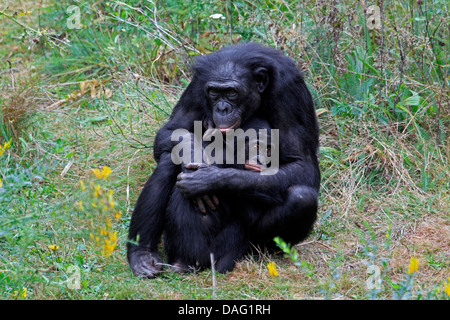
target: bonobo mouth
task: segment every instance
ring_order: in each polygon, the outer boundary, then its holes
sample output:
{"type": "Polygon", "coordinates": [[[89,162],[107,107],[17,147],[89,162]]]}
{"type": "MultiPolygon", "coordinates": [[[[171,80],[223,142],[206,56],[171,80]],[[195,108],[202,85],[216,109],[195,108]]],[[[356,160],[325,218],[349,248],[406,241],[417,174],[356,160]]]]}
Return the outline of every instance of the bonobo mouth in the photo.
{"type": "Polygon", "coordinates": [[[222,133],[226,133],[228,131],[233,129],[237,127],[239,127],[241,120],[239,117],[235,123],[233,123],[230,127],[220,126],[219,124],[218,128],[222,133]]]}

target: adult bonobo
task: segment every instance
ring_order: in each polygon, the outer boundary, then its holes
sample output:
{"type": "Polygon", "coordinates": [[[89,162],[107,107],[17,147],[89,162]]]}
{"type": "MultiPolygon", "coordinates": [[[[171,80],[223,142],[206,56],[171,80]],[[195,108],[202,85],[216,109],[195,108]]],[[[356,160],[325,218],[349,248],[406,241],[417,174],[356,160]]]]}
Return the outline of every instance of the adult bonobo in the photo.
{"type": "Polygon", "coordinates": [[[138,276],[152,278],[162,271],[163,264],[157,249],[164,232],[164,245],[169,262],[175,270],[186,271],[192,267],[201,268],[210,266],[209,254],[213,253],[216,260],[216,267],[219,272],[232,270],[236,262],[246,251],[249,243],[262,246],[270,244],[276,235],[293,244],[303,240],[311,230],[316,219],[320,176],[317,157],[319,138],[318,125],[312,98],[300,72],[293,61],[277,50],[250,43],[227,47],[214,53],[198,58],[193,68],[194,74],[191,82],[174,108],[169,120],[157,133],[154,144],[154,156],[157,162],[157,166],[139,196],[132,216],[129,233],[128,260],[133,273],[138,276]],[[279,141],[277,148],[279,159],[278,169],[275,174],[263,174],[257,170],[243,169],[232,165],[184,164],[174,163],[171,152],[178,141],[172,141],[174,130],[181,129],[193,135],[201,121],[201,130],[216,128],[225,135],[230,131],[250,127],[255,119],[261,119],[272,129],[278,129],[279,141]]]}

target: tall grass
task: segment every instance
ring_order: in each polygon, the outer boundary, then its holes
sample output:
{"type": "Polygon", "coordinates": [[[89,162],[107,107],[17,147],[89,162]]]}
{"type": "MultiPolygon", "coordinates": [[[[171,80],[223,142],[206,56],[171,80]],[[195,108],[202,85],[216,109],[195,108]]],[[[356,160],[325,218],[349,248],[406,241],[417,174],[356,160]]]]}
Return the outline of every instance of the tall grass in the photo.
{"type": "Polygon", "coordinates": [[[144,282],[132,277],[125,260],[125,242],[131,211],[143,184],[154,168],[151,149],[155,133],[167,119],[179,96],[190,80],[190,65],[197,55],[206,54],[231,43],[255,41],[280,49],[297,61],[314,96],[321,129],[320,165],[322,172],[319,219],[311,238],[287,253],[298,252],[294,263],[282,256],[262,254],[259,260],[248,258],[241,262],[233,273],[218,276],[214,294],[218,298],[357,298],[449,299],[444,290],[450,274],[448,237],[450,233],[449,124],[449,4],[443,0],[429,2],[402,0],[378,1],[381,25],[371,28],[372,13],[369,1],[163,1],[46,1],[40,6],[25,0],[0,6],[1,42],[0,53],[7,58],[0,61],[0,145],[12,139],[12,145],[0,158],[0,291],[6,299],[75,298],[213,298],[211,272],[185,276],[167,274],[155,280],[144,282]],[[94,222],[102,223],[100,211],[91,205],[96,197],[80,188],[80,182],[93,180],[92,169],[112,168],[107,188],[113,190],[115,208],[123,213],[106,235],[117,237],[117,246],[106,256],[89,234],[99,232],[94,222]],[[380,289],[370,289],[366,283],[378,271],[383,284],[380,289]],[[265,266],[270,259],[277,263],[278,277],[270,276],[265,266]],[[419,259],[419,270],[407,274],[412,257],[419,259]],[[68,286],[75,274],[81,279],[79,287],[68,286]],[[74,11],[67,11],[71,4],[79,9],[79,25],[74,11]]]}

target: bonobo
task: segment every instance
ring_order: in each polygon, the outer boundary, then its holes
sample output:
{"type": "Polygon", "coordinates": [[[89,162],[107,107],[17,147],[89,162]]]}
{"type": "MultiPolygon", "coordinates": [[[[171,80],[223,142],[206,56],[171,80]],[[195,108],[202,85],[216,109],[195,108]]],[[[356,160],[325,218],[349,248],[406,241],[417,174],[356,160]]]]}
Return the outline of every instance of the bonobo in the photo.
{"type": "MultiPolygon", "coordinates": [[[[210,266],[209,254],[213,253],[216,260],[216,267],[219,272],[225,272],[233,269],[235,262],[245,254],[249,243],[259,246],[271,245],[274,236],[279,236],[289,243],[295,244],[305,239],[311,230],[316,219],[320,178],[317,156],[319,141],[319,129],[312,99],[301,73],[296,67],[294,61],[276,50],[252,43],[228,46],[212,54],[199,57],[193,67],[193,79],[175,106],[169,120],[157,133],[154,144],[154,155],[157,166],[142,190],[135,207],[129,228],[128,260],[134,275],[151,278],[162,272],[162,260],[158,252],[158,246],[164,233],[164,245],[169,261],[175,270],[184,271],[192,268],[202,268],[210,266]],[[244,164],[215,164],[202,158],[200,164],[194,159],[190,163],[173,161],[173,150],[180,142],[172,137],[180,129],[192,135],[200,122],[202,132],[201,137],[210,129],[215,128],[225,136],[230,132],[245,128],[277,130],[278,140],[276,147],[277,160],[276,167],[258,158],[247,158],[244,164]]],[[[203,151],[209,146],[202,141],[200,146],[203,151]]],[[[228,158],[238,159],[237,152],[228,158]]],[[[252,147],[249,141],[246,145],[247,150],[252,147]]],[[[269,159],[275,150],[269,150],[269,159]]]]}
{"type": "MultiPolygon", "coordinates": [[[[229,192],[221,192],[220,199],[215,195],[205,195],[191,201],[183,196],[178,188],[175,188],[170,198],[166,214],[168,223],[164,233],[164,246],[168,256],[169,264],[177,271],[187,271],[195,269],[201,269],[210,265],[210,253],[214,253],[215,265],[218,271],[223,272],[233,270],[236,261],[244,254],[248,247],[249,235],[248,223],[240,213],[245,205],[245,211],[253,209],[253,201],[249,200],[246,204],[236,200],[234,195],[229,192]],[[193,243],[197,247],[195,255],[191,255],[193,243]],[[197,213],[196,205],[202,214],[197,213]]],[[[236,168],[261,172],[266,169],[267,158],[271,159],[273,144],[268,123],[261,119],[249,119],[238,134],[228,135],[233,138],[223,142],[221,130],[208,128],[203,136],[202,150],[215,145],[214,155],[205,152],[202,164],[192,164],[186,163],[185,168],[198,170],[201,166],[214,165],[223,168],[236,168]],[[215,138],[214,143],[209,142],[213,133],[215,138]],[[242,153],[241,159],[238,159],[237,153],[242,153]],[[227,153],[231,153],[229,157],[227,162],[227,153]]],[[[184,148],[192,151],[191,145],[195,138],[188,133],[184,148]]]]}

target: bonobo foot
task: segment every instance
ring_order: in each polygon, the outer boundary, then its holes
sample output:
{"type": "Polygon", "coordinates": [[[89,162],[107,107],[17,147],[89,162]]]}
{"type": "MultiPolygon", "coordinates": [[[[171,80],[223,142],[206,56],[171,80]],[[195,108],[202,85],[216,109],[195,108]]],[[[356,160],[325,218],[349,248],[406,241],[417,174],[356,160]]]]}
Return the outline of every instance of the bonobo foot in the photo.
{"type": "Polygon", "coordinates": [[[153,278],[162,272],[163,263],[162,260],[157,252],[151,252],[145,249],[138,248],[128,250],[128,259],[130,267],[134,275],[139,277],[148,278],[153,278]]]}
{"type": "Polygon", "coordinates": [[[194,269],[189,267],[188,265],[183,262],[179,261],[175,262],[176,263],[171,264],[171,271],[177,273],[188,273],[193,271],[194,269]]]}
{"type": "Polygon", "coordinates": [[[225,256],[218,260],[215,265],[216,269],[219,273],[223,273],[230,272],[234,269],[236,262],[235,264],[235,259],[230,255],[225,255],[225,256]]]}

